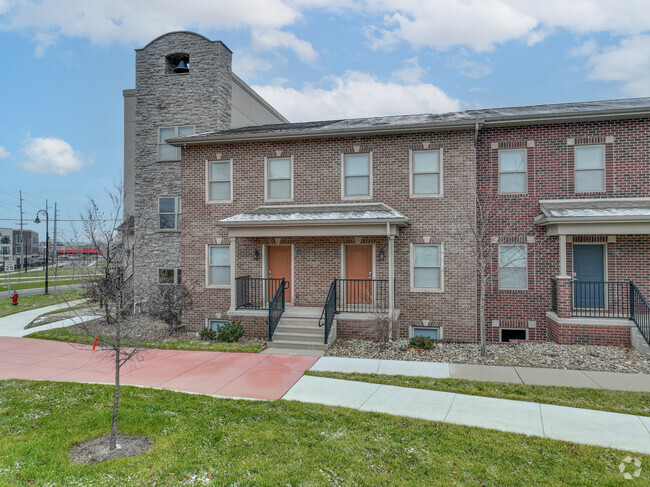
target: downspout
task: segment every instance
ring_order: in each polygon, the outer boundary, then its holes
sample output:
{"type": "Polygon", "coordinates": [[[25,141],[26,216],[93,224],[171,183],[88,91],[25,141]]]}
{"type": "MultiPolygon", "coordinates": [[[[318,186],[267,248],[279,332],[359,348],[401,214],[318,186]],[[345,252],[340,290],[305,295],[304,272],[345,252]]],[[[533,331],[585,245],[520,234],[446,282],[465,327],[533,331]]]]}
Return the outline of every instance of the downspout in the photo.
{"type": "Polygon", "coordinates": [[[389,327],[389,342],[393,342],[393,333],[394,301],[394,279],[394,237],[391,233],[390,227],[390,223],[386,221],[386,228],[388,243],[388,255],[389,273],[388,277],[389,299],[389,318],[390,322],[389,327]]]}

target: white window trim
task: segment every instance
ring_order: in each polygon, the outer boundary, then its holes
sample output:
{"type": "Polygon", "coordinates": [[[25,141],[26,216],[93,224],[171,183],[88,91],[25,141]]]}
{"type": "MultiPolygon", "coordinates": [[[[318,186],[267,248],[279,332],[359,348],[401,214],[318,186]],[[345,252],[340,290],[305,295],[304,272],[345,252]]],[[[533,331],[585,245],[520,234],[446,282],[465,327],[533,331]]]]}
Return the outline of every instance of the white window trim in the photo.
{"type": "Polygon", "coordinates": [[[281,157],[264,157],[264,198],[265,202],[294,202],[294,155],[288,157],[279,156],[281,157]],[[269,187],[268,168],[268,163],[269,159],[288,159],[290,160],[290,198],[270,198],[268,192],[269,187]]]}
{"type": "Polygon", "coordinates": [[[361,152],[359,153],[341,153],[341,201],[370,200],[373,198],[373,152],[361,152]],[[345,196],[345,158],[347,154],[352,156],[359,155],[368,155],[369,165],[369,195],[361,195],[345,196]]]}
{"type": "Polygon", "coordinates": [[[227,244],[223,245],[215,244],[207,244],[205,251],[205,284],[206,288],[211,289],[230,289],[231,287],[230,283],[226,285],[218,285],[210,284],[209,277],[210,279],[210,247],[221,247],[229,249],[229,264],[231,275],[231,282],[232,280],[233,264],[230,250],[231,246],[227,244]]]}
{"type": "Polygon", "coordinates": [[[233,159],[221,159],[219,160],[206,160],[205,170],[206,174],[206,193],[205,191],[206,199],[206,204],[228,204],[233,203],[234,195],[233,168],[233,159]],[[210,163],[218,163],[220,162],[228,162],[230,172],[229,176],[230,180],[230,199],[226,200],[214,200],[210,199],[210,163]]]}
{"type": "Polygon", "coordinates": [[[511,244],[501,244],[498,246],[497,259],[497,284],[498,290],[511,291],[526,291],[529,289],[528,284],[528,279],[529,275],[528,266],[529,262],[528,255],[528,244],[521,244],[513,243],[511,244]],[[526,258],[525,273],[525,286],[521,288],[516,288],[502,287],[500,281],[499,272],[501,269],[500,263],[501,247],[511,247],[513,246],[524,247],[524,254],[526,258]]]}
{"type": "Polygon", "coordinates": [[[178,137],[178,131],[179,127],[192,127],[194,134],[196,131],[195,125],[176,125],[174,126],[161,126],[157,127],[156,160],[159,162],[173,162],[181,160],[181,148],[179,147],[176,148],[177,157],[170,159],[160,159],[159,146],[165,144],[164,140],[161,141],[160,130],[163,129],[169,129],[173,128],[175,131],[174,137],[178,137]]]}
{"type": "Polygon", "coordinates": [[[180,268],[167,267],[159,267],[158,270],[158,285],[177,285],[179,284],[178,275],[180,268]],[[173,278],[174,282],[172,283],[161,283],[160,280],[160,271],[163,270],[173,270],[174,275],[173,278]]]}
{"type": "Polygon", "coordinates": [[[439,340],[443,340],[443,326],[434,326],[414,325],[410,325],[409,328],[409,339],[411,339],[415,337],[414,330],[416,328],[426,328],[437,329],[438,331],[438,337],[436,340],[441,341],[439,340]]]}
{"type": "Polygon", "coordinates": [[[607,189],[607,183],[606,176],[607,178],[606,167],[606,146],[603,144],[587,144],[585,145],[578,145],[574,146],[573,168],[574,172],[574,193],[581,194],[606,193],[607,189]],[[576,149],[585,148],[589,147],[598,147],[602,148],[602,169],[595,168],[589,169],[576,169],[576,149]],[[602,170],[603,177],[602,182],[603,185],[601,190],[593,190],[579,191],[576,189],[577,173],[585,171],[595,171],[597,170],[602,170]]]}
{"type": "Polygon", "coordinates": [[[158,197],[158,201],[157,214],[158,218],[157,225],[157,232],[180,232],[181,230],[178,226],[178,216],[182,214],[182,207],[180,201],[181,197],[177,196],[162,196],[158,197]],[[160,228],[160,214],[172,214],[170,213],[160,213],[160,199],[168,199],[173,197],[174,201],[174,210],[175,224],[175,228],[171,229],[166,229],[160,228]]]}
{"type": "Polygon", "coordinates": [[[528,152],[526,148],[516,148],[511,149],[502,149],[498,150],[497,160],[498,180],[498,194],[517,195],[523,195],[528,194],[528,185],[529,181],[528,174],[528,152]],[[513,152],[516,151],[524,151],[525,171],[501,171],[500,164],[500,154],[503,152],[513,152]],[[501,174],[518,174],[523,172],[525,175],[525,191],[508,192],[501,190],[501,174]]]}
{"type": "Polygon", "coordinates": [[[411,198],[439,198],[443,197],[443,148],[437,149],[409,150],[409,189],[411,198]],[[439,152],[439,193],[414,193],[414,175],[413,152],[439,152]]]}
{"type": "Polygon", "coordinates": [[[437,243],[433,242],[427,244],[423,243],[419,244],[411,243],[410,246],[410,292],[439,293],[444,293],[444,243],[437,243]],[[429,288],[415,287],[414,282],[415,258],[414,247],[423,245],[430,246],[438,246],[440,250],[440,288],[429,288]]]}

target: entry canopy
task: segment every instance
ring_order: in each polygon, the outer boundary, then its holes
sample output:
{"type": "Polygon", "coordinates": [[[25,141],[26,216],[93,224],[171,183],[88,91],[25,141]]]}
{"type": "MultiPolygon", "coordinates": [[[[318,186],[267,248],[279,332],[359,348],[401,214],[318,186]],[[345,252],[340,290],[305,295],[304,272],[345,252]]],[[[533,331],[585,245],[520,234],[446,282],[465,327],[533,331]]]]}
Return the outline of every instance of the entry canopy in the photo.
{"type": "Polygon", "coordinates": [[[546,226],[548,235],[601,235],[650,234],[650,198],[599,198],[595,199],[545,200],[539,201],[542,214],[534,219],[539,226],[546,226]]]}
{"type": "Polygon", "coordinates": [[[399,212],[382,203],[368,204],[308,205],[303,206],[291,205],[261,206],[251,211],[232,216],[217,222],[218,226],[228,228],[230,237],[271,237],[294,236],[341,236],[398,235],[398,227],[404,227],[410,224],[410,220],[399,212]]]}

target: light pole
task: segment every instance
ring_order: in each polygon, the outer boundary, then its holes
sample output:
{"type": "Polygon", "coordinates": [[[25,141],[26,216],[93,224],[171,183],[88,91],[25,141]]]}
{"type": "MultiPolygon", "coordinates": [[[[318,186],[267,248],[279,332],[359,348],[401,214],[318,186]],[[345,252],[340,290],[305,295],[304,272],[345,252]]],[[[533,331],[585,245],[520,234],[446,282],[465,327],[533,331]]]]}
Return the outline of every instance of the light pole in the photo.
{"type": "Polygon", "coordinates": [[[48,294],[48,279],[49,257],[49,215],[47,210],[39,210],[33,223],[39,224],[40,220],[38,216],[41,212],[44,212],[46,216],[46,244],[45,255],[46,259],[45,274],[45,289],[44,294],[48,294]]]}

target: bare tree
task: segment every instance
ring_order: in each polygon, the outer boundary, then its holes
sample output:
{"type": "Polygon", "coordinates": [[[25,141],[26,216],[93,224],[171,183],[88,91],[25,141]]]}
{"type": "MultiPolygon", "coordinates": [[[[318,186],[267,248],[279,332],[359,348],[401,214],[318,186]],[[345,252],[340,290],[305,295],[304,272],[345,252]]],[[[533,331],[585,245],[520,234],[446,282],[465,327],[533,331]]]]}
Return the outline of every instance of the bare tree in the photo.
{"type": "Polygon", "coordinates": [[[193,305],[193,287],[184,282],[172,283],[159,284],[157,291],[152,297],[148,304],[147,309],[151,315],[158,318],[167,323],[170,335],[175,334],[182,324],[182,316],[184,311],[192,309],[193,305]]]}
{"type": "Polygon", "coordinates": [[[486,342],[486,295],[493,278],[498,275],[500,270],[507,269],[510,265],[521,261],[522,257],[521,253],[513,252],[508,255],[503,254],[499,255],[499,244],[519,244],[527,242],[527,237],[536,234],[536,229],[533,223],[530,227],[523,227],[512,224],[511,217],[513,208],[496,198],[482,199],[475,195],[467,200],[467,205],[463,208],[462,215],[449,233],[450,239],[459,244],[464,251],[470,251],[473,255],[472,263],[476,272],[479,298],[478,302],[479,314],[480,346],[481,355],[486,355],[487,351],[486,342]]]}
{"type": "Polygon", "coordinates": [[[112,424],[109,439],[109,450],[115,450],[117,442],[117,435],[120,393],[120,371],[123,366],[142,351],[141,344],[145,336],[145,328],[140,321],[133,318],[131,311],[131,289],[128,277],[124,274],[128,265],[122,244],[119,228],[122,222],[122,192],[120,187],[107,192],[111,209],[103,210],[94,198],[90,198],[87,206],[81,215],[84,238],[90,241],[93,249],[99,251],[97,263],[84,279],[84,295],[92,301],[99,302],[102,310],[102,320],[80,325],[84,332],[97,339],[96,346],[113,357],[115,377],[112,424]]]}

